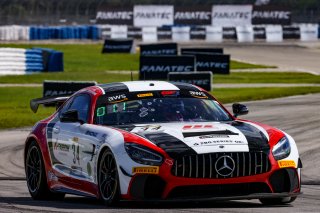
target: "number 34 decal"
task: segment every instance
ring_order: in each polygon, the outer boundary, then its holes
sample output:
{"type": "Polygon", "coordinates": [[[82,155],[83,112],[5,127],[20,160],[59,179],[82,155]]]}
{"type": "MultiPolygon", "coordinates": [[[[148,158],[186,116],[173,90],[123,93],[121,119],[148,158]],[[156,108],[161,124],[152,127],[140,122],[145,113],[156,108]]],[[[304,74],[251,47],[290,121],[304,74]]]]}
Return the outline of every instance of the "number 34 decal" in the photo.
{"type": "Polygon", "coordinates": [[[72,144],[73,158],[73,163],[76,164],[80,165],[80,158],[79,154],[80,156],[79,152],[80,154],[79,144],[72,144]]]}

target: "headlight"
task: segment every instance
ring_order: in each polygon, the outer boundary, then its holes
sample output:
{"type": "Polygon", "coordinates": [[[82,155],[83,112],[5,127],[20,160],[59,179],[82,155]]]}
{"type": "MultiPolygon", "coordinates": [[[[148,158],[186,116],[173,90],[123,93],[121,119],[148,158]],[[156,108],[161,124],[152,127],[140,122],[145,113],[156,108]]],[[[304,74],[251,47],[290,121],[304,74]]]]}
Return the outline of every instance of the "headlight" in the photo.
{"type": "Polygon", "coordinates": [[[283,137],[273,148],[272,152],[274,157],[276,160],[280,160],[285,158],[289,156],[291,151],[291,149],[289,141],[287,137],[283,137]]]}
{"type": "Polygon", "coordinates": [[[132,160],[138,163],[143,164],[149,165],[158,166],[162,164],[163,158],[161,155],[150,149],[144,146],[133,143],[125,143],[125,149],[128,154],[132,160]]]}

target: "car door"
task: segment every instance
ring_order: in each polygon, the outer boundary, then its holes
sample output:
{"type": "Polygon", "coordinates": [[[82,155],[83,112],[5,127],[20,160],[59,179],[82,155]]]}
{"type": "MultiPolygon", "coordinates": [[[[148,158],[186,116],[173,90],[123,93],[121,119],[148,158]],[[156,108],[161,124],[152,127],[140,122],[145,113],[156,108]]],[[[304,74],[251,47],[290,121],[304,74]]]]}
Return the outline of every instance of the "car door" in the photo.
{"type": "Polygon", "coordinates": [[[60,120],[54,125],[53,131],[57,136],[57,140],[53,147],[53,151],[55,158],[61,163],[54,166],[58,171],[70,177],[82,180],[93,181],[92,173],[93,163],[93,157],[95,149],[95,142],[91,138],[93,133],[88,130],[88,126],[87,122],[89,117],[90,107],[91,98],[89,94],[83,94],[75,96],[71,102],[66,108],[61,110],[60,117],[63,113],[74,110],[77,110],[78,114],[79,122],[63,122],[60,120]]]}

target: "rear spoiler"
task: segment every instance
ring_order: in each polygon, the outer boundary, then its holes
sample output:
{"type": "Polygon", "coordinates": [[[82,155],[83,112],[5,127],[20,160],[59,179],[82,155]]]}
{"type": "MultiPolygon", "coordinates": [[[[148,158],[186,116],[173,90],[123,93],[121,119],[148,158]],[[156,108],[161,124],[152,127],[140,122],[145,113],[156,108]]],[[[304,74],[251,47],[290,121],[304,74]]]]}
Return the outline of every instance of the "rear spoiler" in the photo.
{"type": "Polygon", "coordinates": [[[40,104],[46,105],[47,104],[61,104],[65,102],[69,97],[70,96],[62,97],[54,97],[50,96],[52,97],[47,97],[34,99],[30,101],[30,107],[33,112],[36,113],[40,104]]]}

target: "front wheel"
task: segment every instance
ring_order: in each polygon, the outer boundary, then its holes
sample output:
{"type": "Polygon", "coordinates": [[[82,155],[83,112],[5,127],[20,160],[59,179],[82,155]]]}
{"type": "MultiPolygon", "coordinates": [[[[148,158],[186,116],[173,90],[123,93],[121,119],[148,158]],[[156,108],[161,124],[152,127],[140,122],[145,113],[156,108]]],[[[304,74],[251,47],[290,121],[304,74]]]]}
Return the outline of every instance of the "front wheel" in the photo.
{"type": "Polygon", "coordinates": [[[42,158],[41,151],[38,145],[34,140],[28,147],[25,162],[25,169],[28,189],[33,199],[38,200],[59,200],[64,198],[65,194],[61,193],[55,193],[50,191],[47,184],[46,173],[43,160],[42,158]]]}
{"type": "Polygon", "coordinates": [[[259,199],[262,204],[267,205],[276,205],[287,204],[292,202],[295,201],[296,197],[287,197],[283,198],[265,198],[259,199]]]}
{"type": "Polygon", "coordinates": [[[105,204],[109,206],[114,205],[118,202],[119,198],[119,182],[117,166],[113,153],[108,149],[103,152],[103,153],[99,162],[98,179],[99,190],[101,198],[105,204]]]}

